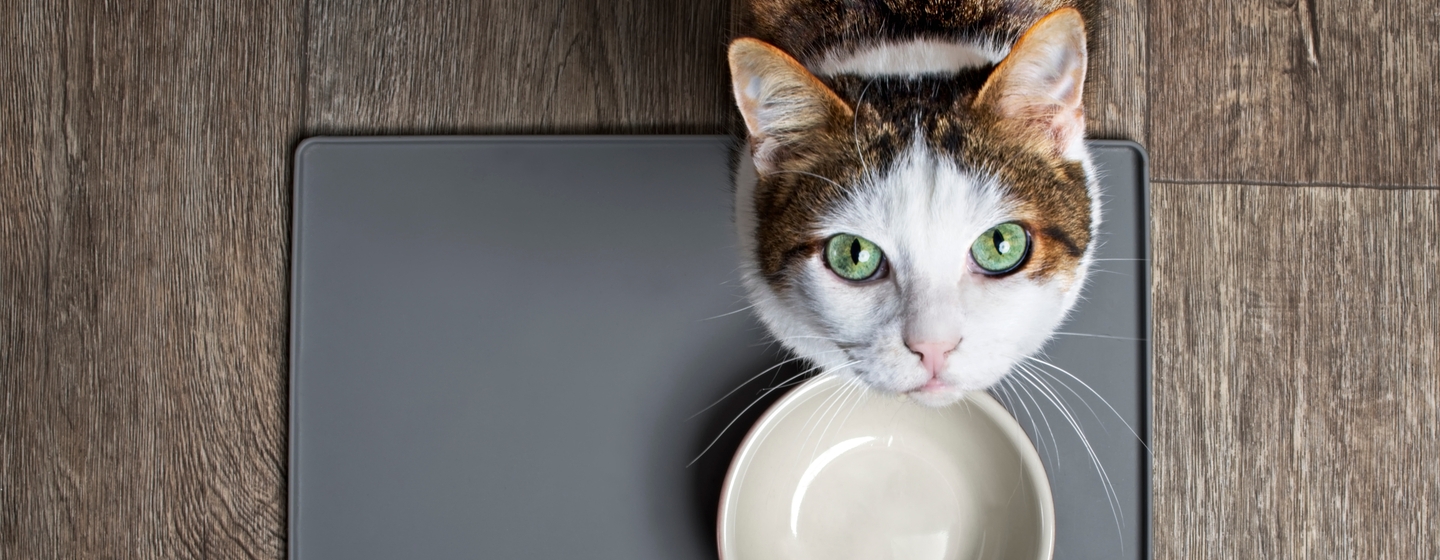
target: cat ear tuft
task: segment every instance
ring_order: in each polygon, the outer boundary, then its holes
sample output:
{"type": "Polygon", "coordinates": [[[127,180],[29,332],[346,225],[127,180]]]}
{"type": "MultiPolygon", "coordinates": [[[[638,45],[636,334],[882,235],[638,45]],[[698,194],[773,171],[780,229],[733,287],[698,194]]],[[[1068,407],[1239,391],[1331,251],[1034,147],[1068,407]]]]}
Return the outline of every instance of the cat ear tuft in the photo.
{"type": "Polygon", "coordinates": [[[796,60],[774,46],[754,38],[740,38],[732,42],[728,52],[735,98],[750,135],[757,167],[762,173],[767,171],[778,151],[803,143],[808,135],[826,131],[840,123],[849,121],[853,114],[848,105],[796,60]]]}
{"type": "Polygon", "coordinates": [[[1064,8],[1051,13],[1033,25],[1016,43],[1008,55],[995,69],[977,96],[974,106],[993,112],[1015,132],[1039,147],[1069,159],[1079,159],[1084,153],[1083,143],[1085,126],[1082,101],[1082,94],[1087,62],[1084,22],[1079,12],[1072,8],[1064,8]]]}

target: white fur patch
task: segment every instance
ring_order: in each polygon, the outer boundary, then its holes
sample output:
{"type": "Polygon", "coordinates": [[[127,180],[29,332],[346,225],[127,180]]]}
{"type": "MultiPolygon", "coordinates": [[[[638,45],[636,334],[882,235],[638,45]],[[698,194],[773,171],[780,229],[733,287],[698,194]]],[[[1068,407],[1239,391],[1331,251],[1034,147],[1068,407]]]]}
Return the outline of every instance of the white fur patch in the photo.
{"type": "Polygon", "coordinates": [[[950,73],[969,68],[991,65],[1002,61],[1009,49],[977,43],[952,42],[928,39],[918,39],[904,42],[885,43],[853,52],[830,52],[810,67],[814,72],[821,75],[854,74],[866,76],[912,76],[935,73],[950,73]]]}

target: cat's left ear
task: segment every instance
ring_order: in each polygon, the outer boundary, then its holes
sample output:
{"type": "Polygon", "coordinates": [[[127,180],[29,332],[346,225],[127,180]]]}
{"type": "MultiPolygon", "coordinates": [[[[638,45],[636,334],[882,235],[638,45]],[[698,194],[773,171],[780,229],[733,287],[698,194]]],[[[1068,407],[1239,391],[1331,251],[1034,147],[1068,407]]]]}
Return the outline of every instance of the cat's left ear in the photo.
{"type": "Polygon", "coordinates": [[[751,138],[755,164],[761,173],[769,172],[784,154],[815,145],[828,135],[850,123],[853,116],[851,108],[800,63],[776,47],[754,38],[740,38],[733,41],[728,52],[735,98],[751,138]]]}
{"type": "Polygon", "coordinates": [[[1080,12],[1070,7],[1051,13],[1033,25],[1016,43],[1008,55],[995,69],[975,99],[975,108],[990,111],[1000,118],[1008,132],[1024,137],[1035,147],[1072,160],[1082,154],[1085,126],[1082,99],[1087,60],[1084,24],[1080,12]]]}

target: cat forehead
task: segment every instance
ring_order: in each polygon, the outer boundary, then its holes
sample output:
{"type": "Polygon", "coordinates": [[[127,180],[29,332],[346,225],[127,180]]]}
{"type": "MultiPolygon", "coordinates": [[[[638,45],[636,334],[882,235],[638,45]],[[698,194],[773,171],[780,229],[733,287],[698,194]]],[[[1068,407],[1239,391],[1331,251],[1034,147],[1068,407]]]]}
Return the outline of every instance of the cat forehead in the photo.
{"type": "Polygon", "coordinates": [[[821,79],[842,99],[853,107],[855,114],[851,133],[864,140],[872,142],[890,141],[902,150],[908,147],[917,133],[924,130],[929,137],[938,129],[960,133],[976,127],[977,121],[973,102],[991,72],[991,66],[964,67],[950,72],[909,76],[848,74],[828,75],[821,79]]]}
{"type": "Polygon", "coordinates": [[[847,135],[853,149],[852,154],[835,154],[841,161],[834,162],[852,172],[870,173],[887,170],[913,156],[917,145],[925,143],[936,160],[947,160],[961,170],[983,162],[968,161],[972,145],[985,143],[988,131],[982,123],[983,118],[971,105],[989,73],[989,68],[968,68],[952,73],[908,77],[890,76],[839,75],[825,78],[837,94],[853,107],[853,115],[847,135]]]}
{"type": "Polygon", "coordinates": [[[1016,205],[1007,195],[999,180],[987,173],[963,167],[959,162],[936,153],[920,141],[915,141],[909,149],[876,176],[864,178],[851,195],[840,200],[823,217],[819,227],[825,234],[852,233],[876,242],[894,258],[917,261],[916,267],[926,263],[948,266],[955,260],[963,261],[968,247],[976,237],[991,227],[1016,218],[1016,205]]]}

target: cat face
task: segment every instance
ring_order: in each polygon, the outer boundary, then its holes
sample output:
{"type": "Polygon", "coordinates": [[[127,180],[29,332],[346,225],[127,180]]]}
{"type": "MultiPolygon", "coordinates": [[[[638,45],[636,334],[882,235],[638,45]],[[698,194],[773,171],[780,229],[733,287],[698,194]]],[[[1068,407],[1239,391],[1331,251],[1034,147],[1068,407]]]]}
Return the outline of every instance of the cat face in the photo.
{"type": "Polygon", "coordinates": [[[745,283],[761,319],[784,345],[828,371],[854,376],[880,391],[907,394],[925,404],[940,406],[996,383],[1022,358],[1037,351],[1073,306],[1088,269],[1094,228],[1099,224],[1093,178],[1084,149],[1080,94],[1085,62],[1083,30],[1077,16],[1061,11],[1035,24],[999,65],[937,75],[898,78],[842,74],[819,79],[790,57],[759,41],[741,38],[730,49],[736,96],[750,132],[751,159],[742,163],[737,189],[737,223],[742,241],[745,283]]]}

